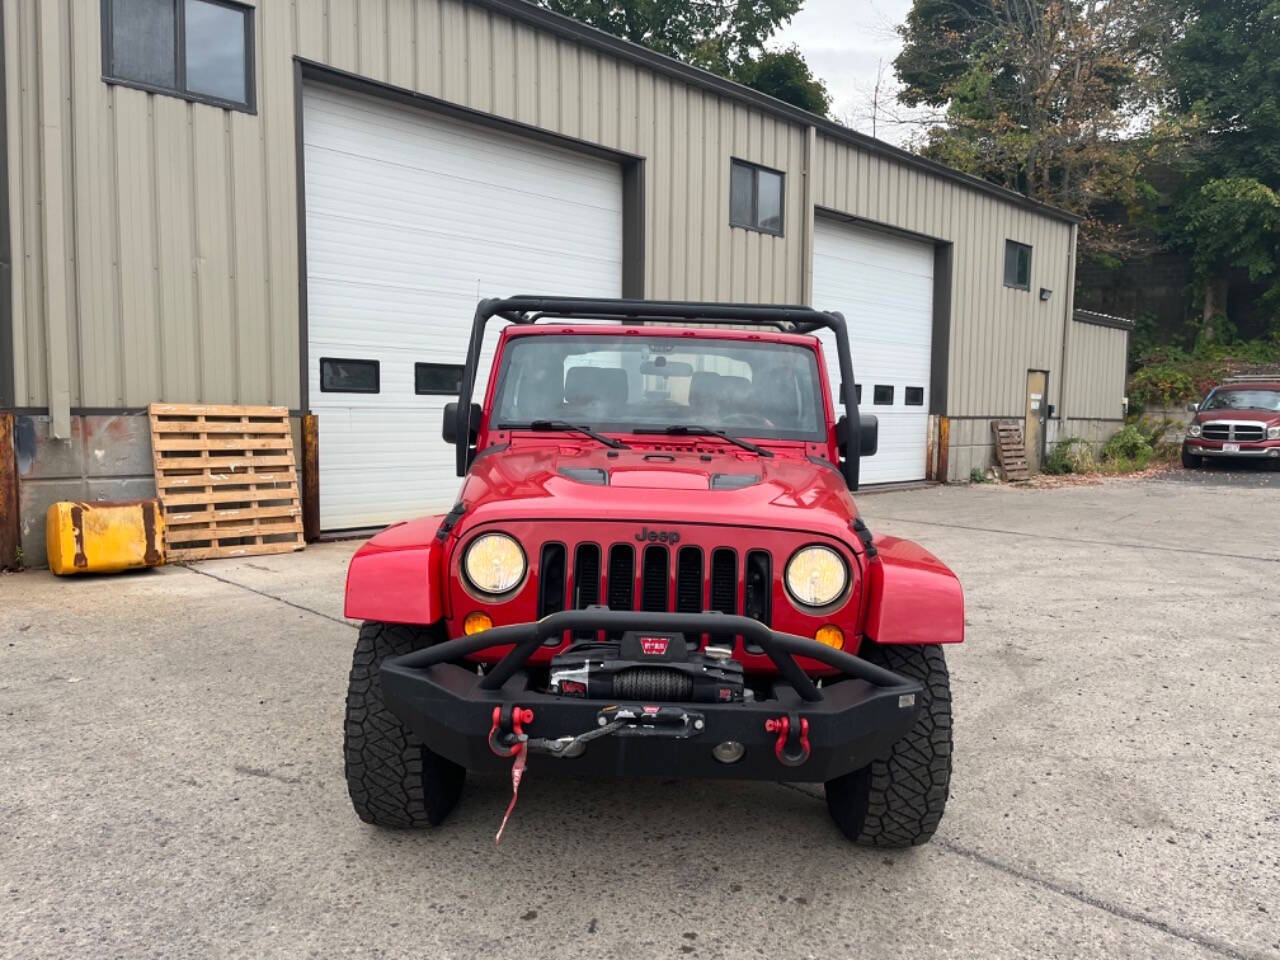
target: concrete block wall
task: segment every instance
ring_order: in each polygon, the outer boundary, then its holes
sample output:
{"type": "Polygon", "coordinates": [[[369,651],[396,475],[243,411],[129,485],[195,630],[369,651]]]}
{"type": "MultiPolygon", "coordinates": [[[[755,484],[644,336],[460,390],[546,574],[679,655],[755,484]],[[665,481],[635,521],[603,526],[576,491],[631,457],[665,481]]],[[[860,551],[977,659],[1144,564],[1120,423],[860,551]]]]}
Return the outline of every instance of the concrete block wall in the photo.
{"type": "MultiPolygon", "coordinates": [[[[62,441],[50,437],[50,417],[21,415],[15,418],[14,441],[18,470],[19,530],[24,567],[46,567],[45,518],[49,505],[60,500],[104,501],[150,498],[156,495],[150,438],[149,418],[145,412],[98,415],[73,415],[71,422],[71,438],[62,441]]],[[[300,417],[290,417],[295,460],[300,472],[302,462],[300,417]]]]}

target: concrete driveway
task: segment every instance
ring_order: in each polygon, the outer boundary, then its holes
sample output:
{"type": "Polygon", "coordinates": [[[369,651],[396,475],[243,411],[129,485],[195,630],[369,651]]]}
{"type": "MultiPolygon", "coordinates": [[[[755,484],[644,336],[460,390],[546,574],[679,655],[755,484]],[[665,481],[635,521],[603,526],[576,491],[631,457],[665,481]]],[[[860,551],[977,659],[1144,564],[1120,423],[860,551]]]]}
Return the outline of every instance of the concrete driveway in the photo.
{"type": "Polygon", "coordinates": [[[359,823],[348,805],[341,769],[341,713],[354,628],[340,617],[342,578],[352,544],[318,545],[297,556],[216,562],[132,576],[60,581],[40,572],[0,578],[0,955],[7,957],[823,957],[1280,957],[1280,505],[1274,489],[1116,479],[1099,486],[1033,491],[999,487],[939,488],[865,496],[861,504],[872,528],[921,540],[954,566],[968,590],[969,642],[951,650],[958,741],[952,799],[937,839],[921,849],[889,853],[849,847],[828,821],[818,788],[684,782],[581,783],[540,777],[535,759],[501,849],[491,842],[509,794],[502,779],[471,781],[457,814],[435,833],[384,833],[359,823]]]}

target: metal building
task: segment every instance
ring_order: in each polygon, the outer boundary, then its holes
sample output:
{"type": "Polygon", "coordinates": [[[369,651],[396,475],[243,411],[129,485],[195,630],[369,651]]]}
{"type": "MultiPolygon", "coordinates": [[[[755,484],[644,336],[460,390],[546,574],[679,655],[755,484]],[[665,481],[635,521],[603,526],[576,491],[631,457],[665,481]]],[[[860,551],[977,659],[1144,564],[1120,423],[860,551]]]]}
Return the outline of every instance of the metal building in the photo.
{"type": "Polygon", "coordinates": [[[808,303],[849,317],[862,403],[881,418],[881,454],[863,466],[865,482],[963,478],[992,460],[991,418],[1025,419],[1040,428],[1033,460],[1058,433],[1101,437],[1122,415],[1124,333],[1072,315],[1076,218],[523,2],[501,0],[3,0],[5,221],[0,262],[0,410],[14,411],[24,548],[30,561],[42,556],[38,518],[53,499],[149,494],[153,487],[144,405],[154,400],[280,404],[319,417],[319,525],[326,529],[361,528],[448,504],[457,484],[437,431],[478,297],[533,292],[808,303]]]}

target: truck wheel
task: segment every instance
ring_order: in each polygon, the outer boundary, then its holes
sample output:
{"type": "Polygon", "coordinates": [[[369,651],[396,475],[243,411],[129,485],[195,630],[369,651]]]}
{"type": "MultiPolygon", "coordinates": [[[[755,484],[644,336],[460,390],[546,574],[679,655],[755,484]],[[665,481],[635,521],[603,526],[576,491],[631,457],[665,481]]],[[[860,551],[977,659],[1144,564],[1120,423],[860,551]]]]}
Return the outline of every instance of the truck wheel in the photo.
{"type": "Polygon", "coordinates": [[[1189,453],[1185,446],[1181,449],[1181,463],[1184,468],[1189,469],[1195,469],[1201,466],[1203,457],[1189,453]]]}
{"type": "Polygon", "coordinates": [[[362,821],[379,826],[400,828],[434,826],[442,822],[457,803],[465,778],[465,768],[432,752],[404,727],[383,701],[378,669],[385,658],[411,653],[441,639],[431,629],[369,621],[362,624],[354,654],[347,695],[344,744],[345,774],[353,807],[362,821]]]}
{"type": "Polygon", "coordinates": [[[883,756],[862,769],[828,781],[825,786],[828,809],[835,823],[850,840],[866,846],[898,848],[922,844],[932,837],[938,826],[948,797],[952,755],[951,695],[946,661],[940,646],[880,646],[867,642],[858,655],[871,662],[923,683],[923,706],[914,728],[883,756]]]}

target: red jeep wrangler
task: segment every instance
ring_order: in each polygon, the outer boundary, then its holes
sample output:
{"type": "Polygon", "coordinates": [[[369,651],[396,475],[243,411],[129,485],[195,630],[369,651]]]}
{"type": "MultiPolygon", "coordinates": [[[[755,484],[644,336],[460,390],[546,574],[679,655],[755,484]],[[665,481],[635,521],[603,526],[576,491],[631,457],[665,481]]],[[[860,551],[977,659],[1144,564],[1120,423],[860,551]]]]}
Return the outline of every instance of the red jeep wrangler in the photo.
{"type": "Polygon", "coordinates": [[[538,771],[593,776],[712,777],[825,783],[829,812],[849,839],[881,847],[919,844],[935,833],[948,795],[952,746],[950,683],[941,645],[963,640],[963,594],[954,573],[916,543],[870,533],[854,502],[860,457],[876,452],[876,418],[859,414],[846,326],[842,316],[801,307],[518,297],[478,305],[458,402],[446,406],[442,436],[455,447],[462,490],[449,513],[393,525],[365,544],[350,561],[345,614],[363,620],[350,677],[345,726],[345,771],[354,809],[366,822],[393,827],[439,825],[458,800],[466,771],[510,771],[516,788],[529,755],[538,771]],[[836,419],[819,338],[821,329],[834,335],[845,415],[836,419]],[[481,405],[474,403],[487,322],[504,320],[481,405]]]}

